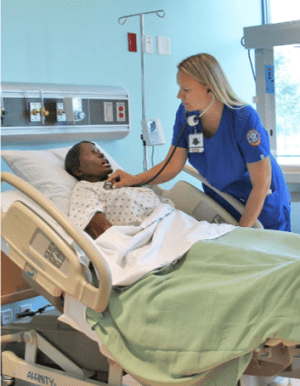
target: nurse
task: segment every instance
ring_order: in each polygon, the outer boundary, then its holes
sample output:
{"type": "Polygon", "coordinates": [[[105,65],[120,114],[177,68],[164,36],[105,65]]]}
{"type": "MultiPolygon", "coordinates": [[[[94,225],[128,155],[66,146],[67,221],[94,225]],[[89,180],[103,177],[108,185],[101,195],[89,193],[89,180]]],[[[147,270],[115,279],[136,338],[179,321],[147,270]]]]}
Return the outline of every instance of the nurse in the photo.
{"type": "Polygon", "coordinates": [[[166,163],[167,165],[163,170],[150,184],[158,184],[171,180],[182,170],[187,160],[204,176],[211,185],[222,192],[229,193],[246,206],[242,216],[226,204],[223,199],[204,185],[205,192],[217,201],[224,207],[239,221],[239,225],[243,227],[251,227],[258,218],[266,229],[290,231],[290,195],[282,171],[270,151],[270,146],[268,134],[255,110],[237,97],[233,91],[222,68],[216,59],[208,54],[199,54],[187,58],[178,65],[177,81],[179,86],[178,98],[183,102],[179,106],[176,116],[171,147],[165,160],[148,171],[134,176],[120,170],[112,174],[107,181],[114,181],[114,187],[141,185],[146,183],[157,174],[166,163]],[[175,152],[168,164],[167,159],[175,148],[175,152]]]}

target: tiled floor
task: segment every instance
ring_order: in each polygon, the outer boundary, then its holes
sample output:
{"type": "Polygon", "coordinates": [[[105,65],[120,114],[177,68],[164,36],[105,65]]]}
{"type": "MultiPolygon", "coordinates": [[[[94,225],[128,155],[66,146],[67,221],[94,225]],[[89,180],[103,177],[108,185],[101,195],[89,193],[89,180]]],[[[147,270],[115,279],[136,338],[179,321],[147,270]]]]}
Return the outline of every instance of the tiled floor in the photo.
{"type": "Polygon", "coordinates": [[[290,381],[290,385],[293,386],[300,386],[300,379],[291,379],[290,381]]]}
{"type": "Polygon", "coordinates": [[[273,379],[273,377],[253,377],[245,376],[243,379],[243,383],[242,381],[243,386],[300,386],[300,379],[296,379],[280,377],[273,379]]]}
{"type": "MultiPolygon", "coordinates": [[[[278,377],[269,385],[272,386],[300,386],[300,379],[290,379],[286,378],[278,377]]],[[[131,377],[128,375],[127,375],[123,377],[123,386],[141,386],[140,384],[131,377]]]]}
{"type": "MultiPolygon", "coordinates": [[[[286,378],[276,378],[276,384],[273,380],[274,383],[268,384],[271,386],[300,386],[300,379],[290,379],[288,384],[288,379],[286,378]]],[[[122,380],[123,386],[141,386],[141,384],[136,381],[131,377],[129,375],[125,375],[122,380]]],[[[15,384],[15,386],[33,386],[33,384],[18,380],[17,380],[15,384]]]]}
{"type": "Polygon", "coordinates": [[[269,385],[272,386],[300,386],[300,379],[295,379],[289,378],[291,379],[286,378],[278,377],[269,385]]]}
{"type": "MultiPolygon", "coordinates": [[[[274,382],[269,385],[271,386],[300,386],[300,379],[295,379],[281,378],[277,378],[277,379],[273,381],[274,382]]],[[[127,375],[123,377],[123,386],[141,386],[140,384],[131,377],[128,375],[127,375]]]]}
{"type": "Polygon", "coordinates": [[[293,386],[300,386],[300,379],[290,379],[290,385],[293,386]]]}
{"type": "Polygon", "coordinates": [[[124,376],[122,380],[123,386],[141,386],[141,384],[134,380],[130,375],[125,375],[127,376],[124,376]]]}

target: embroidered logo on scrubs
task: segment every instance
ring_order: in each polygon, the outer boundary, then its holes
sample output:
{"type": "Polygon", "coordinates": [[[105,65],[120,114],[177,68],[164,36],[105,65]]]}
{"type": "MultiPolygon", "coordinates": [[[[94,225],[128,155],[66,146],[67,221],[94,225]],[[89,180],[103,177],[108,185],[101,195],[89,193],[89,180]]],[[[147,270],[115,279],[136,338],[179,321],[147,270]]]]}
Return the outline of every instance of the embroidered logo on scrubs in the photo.
{"type": "Polygon", "coordinates": [[[247,135],[247,139],[248,143],[252,146],[256,146],[260,145],[261,141],[261,137],[259,132],[257,131],[258,130],[252,129],[248,131],[247,135]]]}

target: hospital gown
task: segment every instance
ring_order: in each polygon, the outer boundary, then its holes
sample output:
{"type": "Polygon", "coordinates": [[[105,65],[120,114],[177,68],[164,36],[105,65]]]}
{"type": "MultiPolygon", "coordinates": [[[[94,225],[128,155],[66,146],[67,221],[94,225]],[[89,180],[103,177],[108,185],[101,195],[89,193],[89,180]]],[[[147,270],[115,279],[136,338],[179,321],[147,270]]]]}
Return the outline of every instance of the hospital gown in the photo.
{"type": "Polygon", "coordinates": [[[102,212],[107,219],[114,225],[140,225],[144,219],[150,216],[154,209],[162,203],[168,204],[174,206],[172,202],[168,199],[158,197],[151,189],[143,187],[129,187],[118,189],[104,189],[104,182],[97,182],[79,181],[75,186],[72,193],[70,203],[70,218],[73,223],[81,229],[85,229],[96,212],[102,212]]]}

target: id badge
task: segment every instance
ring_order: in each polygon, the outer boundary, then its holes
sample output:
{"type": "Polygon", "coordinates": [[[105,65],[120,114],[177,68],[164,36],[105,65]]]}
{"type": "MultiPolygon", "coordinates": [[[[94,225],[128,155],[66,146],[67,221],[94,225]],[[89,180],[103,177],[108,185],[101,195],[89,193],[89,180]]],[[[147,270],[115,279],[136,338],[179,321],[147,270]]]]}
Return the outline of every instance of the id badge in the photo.
{"type": "Polygon", "coordinates": [[[204,150],[204,144],[203,137],[203,133],[195,133],[189,135],[189,152],[192,153],[202,153],[204,150]]]}

